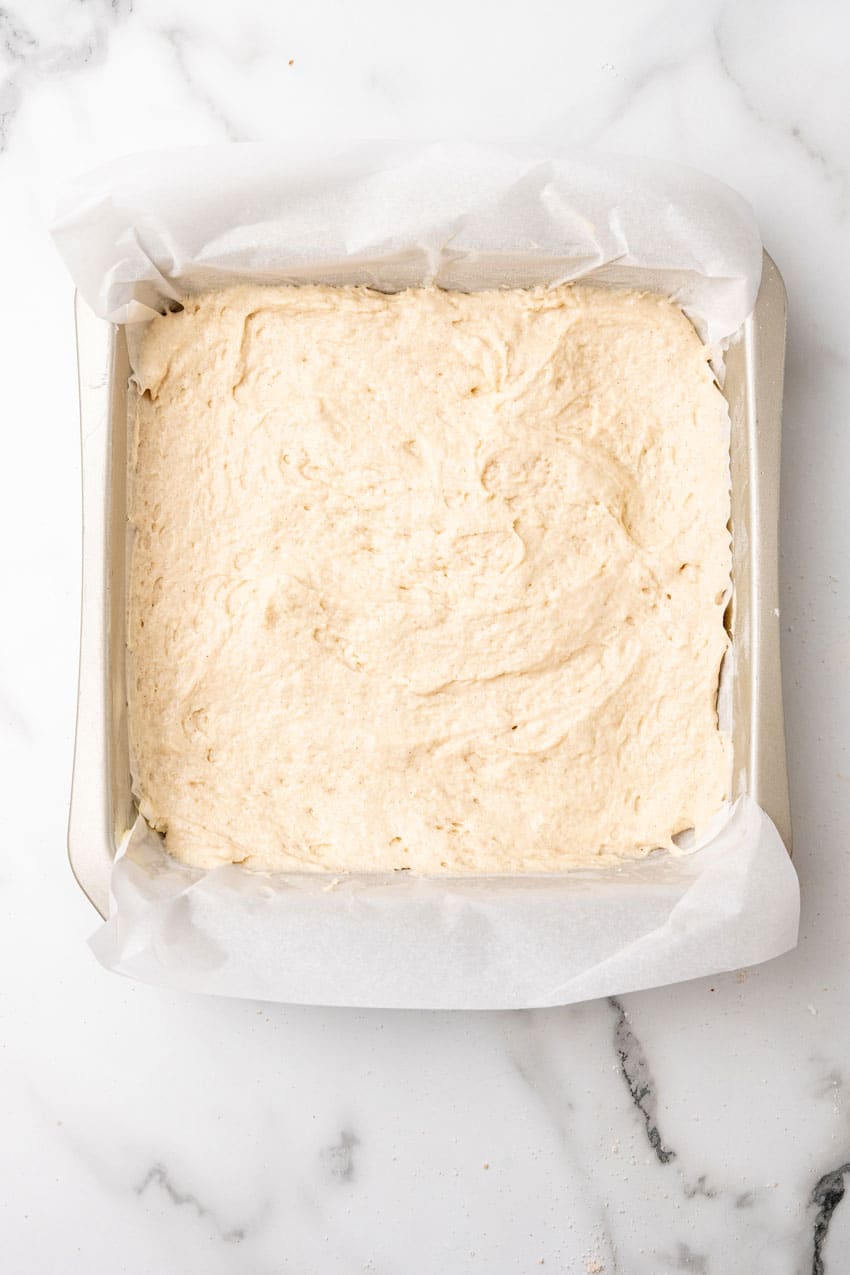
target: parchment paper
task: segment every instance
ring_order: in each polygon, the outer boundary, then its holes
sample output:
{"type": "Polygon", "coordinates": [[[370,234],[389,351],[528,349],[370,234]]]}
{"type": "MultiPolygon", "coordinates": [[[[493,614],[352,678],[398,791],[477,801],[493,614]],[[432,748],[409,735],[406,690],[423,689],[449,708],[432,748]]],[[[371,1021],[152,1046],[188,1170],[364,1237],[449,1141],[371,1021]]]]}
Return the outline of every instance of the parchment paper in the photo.
{"type": "MultiPolygon", "coordinates": [[[[458,288],[552,284],[579,278],[650,288],[675,296],[716,353],[737,331],[756,301],[762,248],[751,211],[736,193],[700,173],[656,162],[552,155],[525,147],[383,143],[346,147],[233,145],[128,157],[75,181],[62,192],[53,234],[81,292],[101,317],[135,326],[187,292],[234,282],[359,282],[390,290],[425,281],[458,288]]],[[[112,870],[110,917],[91,942],[106,967],[149,982],[190,990],[301,1003],[397,1007],[489,1008],[553,1005],[658,985],[763,961],[795,945],[799,888],[788,855],[769,817],[745,794],[718,820],[709,842],[689,854],[656,856],[615,869],[533,877],[422,879],[408,873],[337,878],[307,874],[254,875],[232,866],[201,873],[173,862],[141,819],[128,834],[112,870]]]]}

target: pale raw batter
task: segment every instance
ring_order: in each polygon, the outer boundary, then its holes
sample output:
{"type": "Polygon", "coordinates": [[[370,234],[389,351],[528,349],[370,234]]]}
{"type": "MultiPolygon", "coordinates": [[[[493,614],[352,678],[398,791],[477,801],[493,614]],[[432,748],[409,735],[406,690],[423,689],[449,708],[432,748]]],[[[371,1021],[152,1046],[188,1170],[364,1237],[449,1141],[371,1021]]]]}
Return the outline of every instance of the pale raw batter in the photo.
{"type": "Polygon", "coordinates": [[[141,394],[131,464],[130,733],[141,810],[177,858],[199,866],[234,861],[259,869],[410,869],[423,872],[546,871],[644,853],[713,815],[726,796],[730,754],[714,711],[719,667],[727,642],[722,618],[730,568],[727,411],[696,333],[677,307],[658,296],[578,286],[465,294],[420,288],[389,296],[363,289],[310,286],[229,289],[186,300],[185,310],[152,321],[136,362],[141,394]]]}

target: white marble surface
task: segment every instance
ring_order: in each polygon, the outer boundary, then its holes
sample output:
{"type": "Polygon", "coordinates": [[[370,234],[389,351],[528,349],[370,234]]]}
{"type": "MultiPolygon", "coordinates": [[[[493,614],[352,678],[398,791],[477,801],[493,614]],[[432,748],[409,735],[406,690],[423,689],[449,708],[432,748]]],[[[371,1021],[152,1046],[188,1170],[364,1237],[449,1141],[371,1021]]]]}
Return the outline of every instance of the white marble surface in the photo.
{"type": "Polygon", "coordinates": [[[850,573],[846,491],[850,474],[850,368],[847,355],[850,120],[845,52],[850,26],[841,3],[551,3],[191,3],[187,0],[16,0],[0,10],[0,227],[3,233],[3,621],[0,702],[3,831],[0,1014],[0,1249],[4,1271],[192,1275],[558,1271],[590,1275],[793,1275],[850,1269],[850,1205],[840,1202],[850,1165],[850,573]],[[57,180],[120,152],[172,143],[329,133],[359,136],[545,136],[682,159],[726,179],[750,197],[789,289],[790,321],[783,485],[783,649],[796,860],[803,887],[803,931],[798,951],[759,969],[560,1011],[468,1015],[320,1011],[185,997],[130,984],[100,970],[83,942],[95,922],[63,859],[74,715],[79,588],[79,476],[71,286],[44,232],[57,180]]]}

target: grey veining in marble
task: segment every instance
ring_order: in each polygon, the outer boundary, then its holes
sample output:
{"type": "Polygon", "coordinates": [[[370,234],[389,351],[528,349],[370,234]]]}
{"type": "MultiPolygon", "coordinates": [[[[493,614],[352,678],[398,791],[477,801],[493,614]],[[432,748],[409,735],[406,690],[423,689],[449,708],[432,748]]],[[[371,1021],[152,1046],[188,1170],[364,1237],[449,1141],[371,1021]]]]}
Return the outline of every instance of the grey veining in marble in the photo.
{"type": "Polygon", "coordinates": [[[208,1220],[225,1243],[240,1243],[245,1237],[246,1231],[245,1227],[224,1228],[214,1213],[208,1208],[191,1192],[179,1189],[174,1185],[165,1166],[159,1163],[152,1166],[142,1181],[136,1188],[136,1194],[141,1197],[151,1188],[161,1190],[172,1204],[181,1208],[185,1207],[192,1211],[201,1219],[208,1220]]]}
{"type": "Polygon", "coordinates": [[[648,1062],[629,1022],[629,1016],[619,999],[610,998],[609,1002],[616,1015],[616,1024],[614,1034],[614,1046],[620,1062],[621,1072],[634,1106],[641,1115],[649,1144],[660,1164],[666,1164],[677,1157],[675,1151],[664,1145],[657,1125],[657,1102],[648,1062]]]}

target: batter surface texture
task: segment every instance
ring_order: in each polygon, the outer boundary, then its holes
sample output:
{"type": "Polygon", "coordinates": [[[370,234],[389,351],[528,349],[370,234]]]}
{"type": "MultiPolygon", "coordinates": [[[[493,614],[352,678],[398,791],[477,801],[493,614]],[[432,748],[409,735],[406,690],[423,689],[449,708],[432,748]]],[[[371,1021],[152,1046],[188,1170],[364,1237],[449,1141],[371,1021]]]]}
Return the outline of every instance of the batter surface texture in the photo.
{"type": "Polygon", "coordinates": [[[719,667],[727,642],[722,618],[730,568],[727,410],[698,337],[677,306],[657,296],[582,286],[460,294],[421,288],[387,296],[361,288],[235,287],[187,299],[184,311],[153,320],[142,341],[135,374],[140,390],[130,462],[129,713],[131,750],[140,809],[176,858],[201,867],[231,861],[270,870],[549,871],[643,854],[687,828],[703,826],[725,798],[731,760],[714,711],[719,667]]]}

